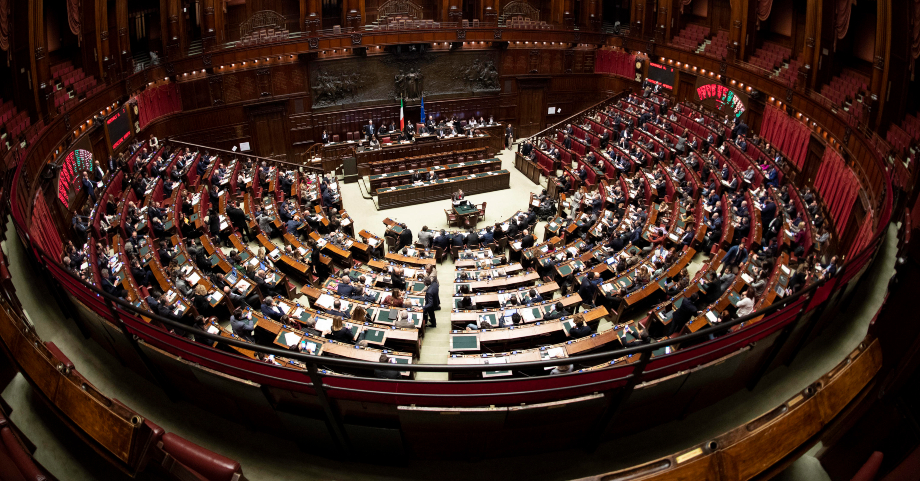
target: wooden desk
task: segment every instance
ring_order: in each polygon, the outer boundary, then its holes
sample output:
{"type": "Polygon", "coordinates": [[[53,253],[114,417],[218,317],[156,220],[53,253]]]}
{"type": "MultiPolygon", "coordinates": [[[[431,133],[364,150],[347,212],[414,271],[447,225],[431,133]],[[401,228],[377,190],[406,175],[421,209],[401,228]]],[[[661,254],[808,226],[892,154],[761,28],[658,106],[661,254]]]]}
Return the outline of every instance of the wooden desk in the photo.
{"type": "Polygon", "coordinates": [[[450,199],[453,193],[459,189],[470,195],[509,188],[510,174],[506,169],[492,172],[442,179],[420,185],[408,185],[383,189],[378,189],[378,210],[446,199],[450,199]]]}
{"type": "Polygon", "coordinates": [[[427,174],[432,171],[436,172],[439,178],[449,178],[462,175],[462,171],[471,171],[476,168],[480,172],[485,172],[499,170],[501,165],[501,160],[494,158],[490,159],[476,160],[459,163],[454,163],[441,166],[427,167],[422,167],[410,170],[374,175],[369,177],[372,194],[376,192],[384,182],[389,186],[395,186],[407,181],[411,184],[411,179],[413,174],[421,172],[427,174]]]}

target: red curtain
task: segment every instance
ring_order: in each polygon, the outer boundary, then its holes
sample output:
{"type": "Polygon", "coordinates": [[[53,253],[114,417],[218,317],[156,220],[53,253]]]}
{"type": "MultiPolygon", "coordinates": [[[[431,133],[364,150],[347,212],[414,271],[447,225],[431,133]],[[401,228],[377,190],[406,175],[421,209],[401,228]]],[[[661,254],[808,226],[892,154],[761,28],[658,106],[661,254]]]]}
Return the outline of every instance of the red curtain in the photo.
{"type": "Polygon", "coordinates": [[[67,5],[68,21],[71,32],[79,38],[81,33],[81,23],[80,0],[67,0],[67,5]]]}
{"type": "Polygon", "coordinates": [[[857,0],[834,0],[834,24],[836,35],[836,39],[843,39],[847,33],[853,4],[854,6],[857,0]]]}
{"type": "Polygon", "coordinates": [[[141,128],[143,128],[150,122],[162,116],[181,110],[181,99],[177,84],[168,84],[155,88],[151,88],[146,90],[137,96],[141,128]]]}
{"type": "Polygon", "coordinates": [[[838,234],[842,234],[845,230],[846,225],[853,206],[858,199],[859,193],[859,183],[854,173],[849,169],[841,156],[834,149],[826,148],[815,182],[815,187],[824,200],[830,216],[834,221],[838,234]]]}
{"type": "Polygon", "coordinates": [[[10,13],[10,0],[0,0],[0,48],[4,51],[8,51],[10,46],[10,27],[9,23],[10,13]]]}
{"type": "Polygon", "coordinates": [[[770,16],[773,0],[758,0],[756,8],[757,19],[762,22],[767,20],[770,16]]]}
{"type": "Polygon", "coordinates": [[[761,125],[761,136],[769,142],[780,151],[795,165],[800,169],[803,167],[807,152],[808,143],[810,138],[810,130],[807,125],[797,121],[775,107],[767,105],[761,125]]]}
{"type": "Polygon", "coordinates": [[[920,0],[911,0],[910,5],[911,27],[911,54],[914,59],[920,57],[920,0]]]}
{"type": "Polygon", "coordinates": [[[36,194],[34,199],[32,221],[30,228],[30,234],[33,240],[50,256],[59,256],[63,253],[62,242],[59,233],[52,220],[50,211],[42,195],[36,194]]]}
{"type": "Polygon", "coordinates": [[[867,246],[873,235],[874,229],[872,220],[874,217],[872,211],[867,213],[866,219],[861,226],[859,231],[851,246],[847,255],[849,259],[867,246]]]}
{"type": "Polygon", "coordinates": [[[596,54],[595,69],[595,73],[609,73],[629,78],[634,78],[634,73],[635,56],[624,52],[609,50],[598,50],[596,54]]]}

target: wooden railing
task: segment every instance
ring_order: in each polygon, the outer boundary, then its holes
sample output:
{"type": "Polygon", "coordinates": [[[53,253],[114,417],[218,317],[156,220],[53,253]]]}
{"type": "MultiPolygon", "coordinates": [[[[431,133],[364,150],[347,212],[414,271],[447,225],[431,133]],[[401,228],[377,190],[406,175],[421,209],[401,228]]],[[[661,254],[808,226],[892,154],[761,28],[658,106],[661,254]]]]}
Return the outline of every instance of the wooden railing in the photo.
{"type": "Polygon", "coordinates": [[[295,170],[302,169],[312,171],[318,173],[323,173],[323,168],[310,165],[294,163],[271,158],[264,157],[242,152],[231,151],[180,141],[170,138],[166,140],[172,144],[183,146],[196,152],[201,151],[219,152],[228,158],[249,158],[258,163],[264,162],[269,165],[288,170],[295,170]]]}

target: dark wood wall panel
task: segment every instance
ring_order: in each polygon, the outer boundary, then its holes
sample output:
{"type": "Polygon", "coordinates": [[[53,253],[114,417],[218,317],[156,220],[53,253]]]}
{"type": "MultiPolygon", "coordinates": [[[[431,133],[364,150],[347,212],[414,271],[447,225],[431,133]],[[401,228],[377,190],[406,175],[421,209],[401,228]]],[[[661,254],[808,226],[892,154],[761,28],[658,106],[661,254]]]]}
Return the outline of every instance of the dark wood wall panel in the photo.
{"type": "MultiPolygon", "coordinates": [[[[185,114],[176,117],[168,135],[181,135],[183,140],[228,148],[245,141],[251,142],[253,151],[273,156],[286,156],[292,161],[319,140],[323,129],[345,141],[348,132],[360,132],[370,118],[377,127],[383,122],[399,123],[399,104],[390,100],[375,101],[370,105],[356,104],[313,110],[307,62],[296,62],[216,74],[179,83],[185,114]]],[[[586,50],[542,48],[526,49],[512,48],[494,52],[500,71],[499,91],[462,93],[441,98],[434,94],[425,98],[425,112],[437,119],[456,117],[461,119],[494,117],[497,122],[513,124],[518,135],[528,135],[575,113],[625,88],[626,80],[592,73],[594,53],[586,50]],[[522,105],[527,107],[528,127],[519,131],[520,117],[524,112],[522,105]],[[547,105],[560,111],[552,116],[547,113],[547,105]],[[525,93],[529,101],[520,97],[525,93]]],[[[414,101],[405,106],[407,122],[420,122],[420,105],[414,101]]],[[[309,62],[310,68],[324,68],[328,61],[309,62]]]]}

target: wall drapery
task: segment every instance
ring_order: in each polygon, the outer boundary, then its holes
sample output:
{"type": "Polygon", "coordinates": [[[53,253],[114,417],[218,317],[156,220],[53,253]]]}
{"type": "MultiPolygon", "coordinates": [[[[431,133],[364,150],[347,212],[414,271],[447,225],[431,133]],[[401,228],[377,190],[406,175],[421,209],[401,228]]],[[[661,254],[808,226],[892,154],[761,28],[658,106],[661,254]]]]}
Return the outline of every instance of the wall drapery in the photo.
{"type": "Polygon", "coordinates": [[[635,62],[636,56],[625,52],[610,50],[602,50],[597,50],[595,65],[595,73],[610,73],[632,79],[635,75],[635,62]]]}
{"type": "Polygon", "coordinates": [[[910,8],[911,22],[911,54],[914,59],[920,58],[920,0],[911,0],[910,8]]]}
{"type": "Polygon", "coordinates": [[[856,4],[856,0],[834,0],[834,26],[836,34],[835,40],[844,38],[848,30],[852,10],[852,6],[856,4]]]}
{"type": "Polygon", "coordinates": [[[831,217],[834,221],[838,234],[843,233],[852,208],[859,195],[859,183],[854,173],[847,167],[846,163],[837,151],[828,147],[824,153],[821,164],[815,180],[815,187],[823,199],[831,217]]]}
{"type": "Polygon", "coordinates": [[[67,5],[68,21],[71,32],[79,38],[81,34],[80,5],[80,0],[67,0],[67,5]]]}
{"type": "Polygon", "coordinates": [[[171,83],[155,88],[150,88],[139,94],[137,97],[139,112],[139,120],[141,128],[144,128],[148,123],[161,116],[182,110],[181,101],[178,85],[171,83]]]}
{"type": "Polygon", "coordinates": [[[800,170],[804,165],[811,132],[807,125],[797,121],[780,110],[768,105],[765,110],[761,128],[761,136],[786,155],[789,160],[800,170]]]}
{"type": "Polygon", "coordinates": [[[762,22],[767,20],[771,14],[773,0],[758,0],[756,8],[757,20],[762,22]]]}
{"type": "Polygon", "coordinates": [[[10,46],[9,40],[10,40],[9,20],[10,14],[10,0],[0,0],[0,48],[4,51],[8,51],[10,46]]]}

